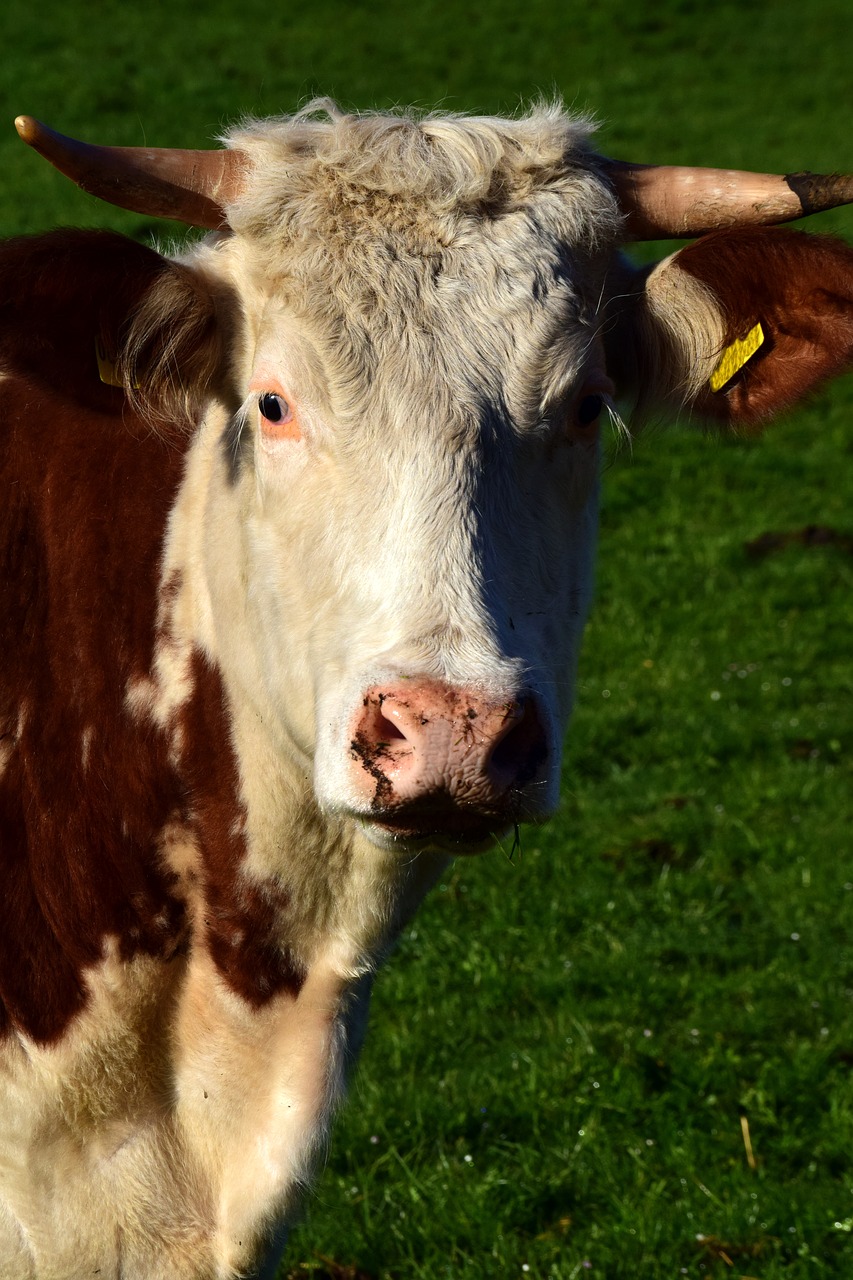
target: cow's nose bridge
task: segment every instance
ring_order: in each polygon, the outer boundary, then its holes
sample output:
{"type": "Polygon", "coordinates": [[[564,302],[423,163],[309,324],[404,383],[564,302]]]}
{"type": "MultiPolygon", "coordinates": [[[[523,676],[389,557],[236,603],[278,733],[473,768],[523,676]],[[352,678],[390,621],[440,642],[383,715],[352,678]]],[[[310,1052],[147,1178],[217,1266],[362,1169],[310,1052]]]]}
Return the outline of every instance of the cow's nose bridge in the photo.
{"type": "Polygon", "coordinates": [[[351,780],[356,792],[374,814],[444,798],[450,802],[501,815],[521,788],[535,778],[548,756],[547,739],[536,699],[527,691],[502,698],[432,680],[420,680],[367,689],[353,724],[351,743],[351,780]]]}

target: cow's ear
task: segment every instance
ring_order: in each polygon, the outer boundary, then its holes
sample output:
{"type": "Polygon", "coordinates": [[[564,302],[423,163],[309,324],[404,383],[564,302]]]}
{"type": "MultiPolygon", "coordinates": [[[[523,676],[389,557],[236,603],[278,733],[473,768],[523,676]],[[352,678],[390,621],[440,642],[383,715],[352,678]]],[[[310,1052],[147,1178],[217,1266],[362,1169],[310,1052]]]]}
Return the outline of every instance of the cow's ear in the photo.
{"type": "Polygon", "coordinates": [[[684,405],[703,418],[754,427],[794,404],[816,386],[853,365],[853,250],[839,240],[780,229],[753,228],[716,232],[699,239],[653,268],[646,278],[632,326],[638,357],[636,375],[643,386],[642,394],[671,408],[684,405]]]}
{"type": "Polygon", "coordinates": [[[237,324],[236,307],[229,290],[204,272],[203,268],[167,261],[164,269],[138,301],[120,335],[115,369],[134,408],[156,426],[193,426],[197,421],[202,403],[212,394],[233,401],[224,354],[223,328],[234,331],[237,324]],[[223,324],[225,310],[229,312],[228,324],[223,324]]]}
{"type": "Polygon", "coordinates": [[[225,304],[203,276],[170,261],[147,247],[110,232],[66,230],[0,243],[0,364],[5,372],[26,379],[34,388],[48,383],[62,398],[90,409],[124,418],[130,405],[148,419],[172,425],[184,422],[221,372],[218,307],[225,304]]]}

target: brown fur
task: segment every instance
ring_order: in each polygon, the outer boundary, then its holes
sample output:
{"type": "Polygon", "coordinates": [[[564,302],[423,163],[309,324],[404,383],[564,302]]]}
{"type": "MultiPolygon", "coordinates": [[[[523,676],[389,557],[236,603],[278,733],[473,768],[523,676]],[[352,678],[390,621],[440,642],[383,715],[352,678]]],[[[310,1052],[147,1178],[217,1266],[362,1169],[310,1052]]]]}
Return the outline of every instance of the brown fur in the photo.
{"type": "Polygon", "coordinates": [[[6,766],[0,770],[0,861],[4,890],[0,902],[0,1030],[16,1027],[42,1043],[56,1039],[88,999],[82,971],[102,959],[107,936],[117,937],[122,960],[139,953],[168,959],[186,945],[189,918],[176,876],[160,863],[157,838],[170,821],[187,825],[200,849],[209,912],[206,923],[210,949],[228,983],[257,1004],[280,990],[297,990],[302,976],[269,940],[273,905],[236,889],[243,849],[237,769],[228,733],[225,697],[217,671],[196,654],[191,699],[181,710],[183,754],[173,761],[168,730],[133,716],[125,703],[128,686],[150,675],[157,640],[158,586],[164,530],[183,472],[183,445],[156,436],[128,404],[122,391],[99,381],[95,357],[96,335],[121,333],[129,310],[170,268],[153,252],[111,235],[65,232],[6,245],[0,253],[0,469],[0,653],[0,736],[6,766]],[[244,942],[224,945],[236,920],[244,942]]]}
{"type": "Polygon", "coordinates": [[[183,779],[193,799],[194,825],[203,863],[205,912],[204,929],[206,944],[217,966],[232,988],[256,1009],[284,990],[296,996],[304,983],[305,971],[279,939],[288,906],[288,893],[278,886],[268,885],[262,889],[239,876],[240,863],[245,853],[245,843],[235,803],[240,788],[237,764],[231,744],[225,694],[218,671],[196,652],[193,659],[193,696],[181,711],[181,725],[187,749],[182,771],[183,779]]]}

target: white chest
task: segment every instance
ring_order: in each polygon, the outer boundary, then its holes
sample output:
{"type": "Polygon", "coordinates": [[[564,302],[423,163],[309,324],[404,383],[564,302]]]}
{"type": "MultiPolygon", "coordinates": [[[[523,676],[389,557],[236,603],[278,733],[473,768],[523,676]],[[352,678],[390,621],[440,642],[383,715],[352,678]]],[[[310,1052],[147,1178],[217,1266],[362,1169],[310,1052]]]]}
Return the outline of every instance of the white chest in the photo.
{"type": "Polygon", "coordinates": [[[39,1050],[16,1039],[3,1047],[0,1065],[3,1096],[0,1112],[0,1277],[18,1280],[67,1280],[89,1274],[114,1280],[225,1280],[250,1268],[264,1235],[279,1221],[307,1176],[341,1086],[348,1024],[366,1010],[367,984],[347,993],[343,980],[317,964],[297,997],[278,996],[261,1010],[253,1010],[225,987],[204,953],[172,964],[167,975],[155,961],[134,961],[123,974],[112,960],[91,976],[95,999],[59,1047],[39,1050]]]}

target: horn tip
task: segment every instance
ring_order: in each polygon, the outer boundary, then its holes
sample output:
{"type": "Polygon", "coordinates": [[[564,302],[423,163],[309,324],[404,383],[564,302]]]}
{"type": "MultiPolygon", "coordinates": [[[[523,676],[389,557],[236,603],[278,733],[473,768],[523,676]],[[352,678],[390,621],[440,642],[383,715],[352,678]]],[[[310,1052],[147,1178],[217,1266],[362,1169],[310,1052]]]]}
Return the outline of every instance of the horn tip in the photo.
{"type": "Polygon", "coordinates": [[[20,115],[15,118],[14,124],[20,138],[26,143],[31,146],[35,143],[42,129],[38,121],[32,117],[27,115],[20,115]]]}

